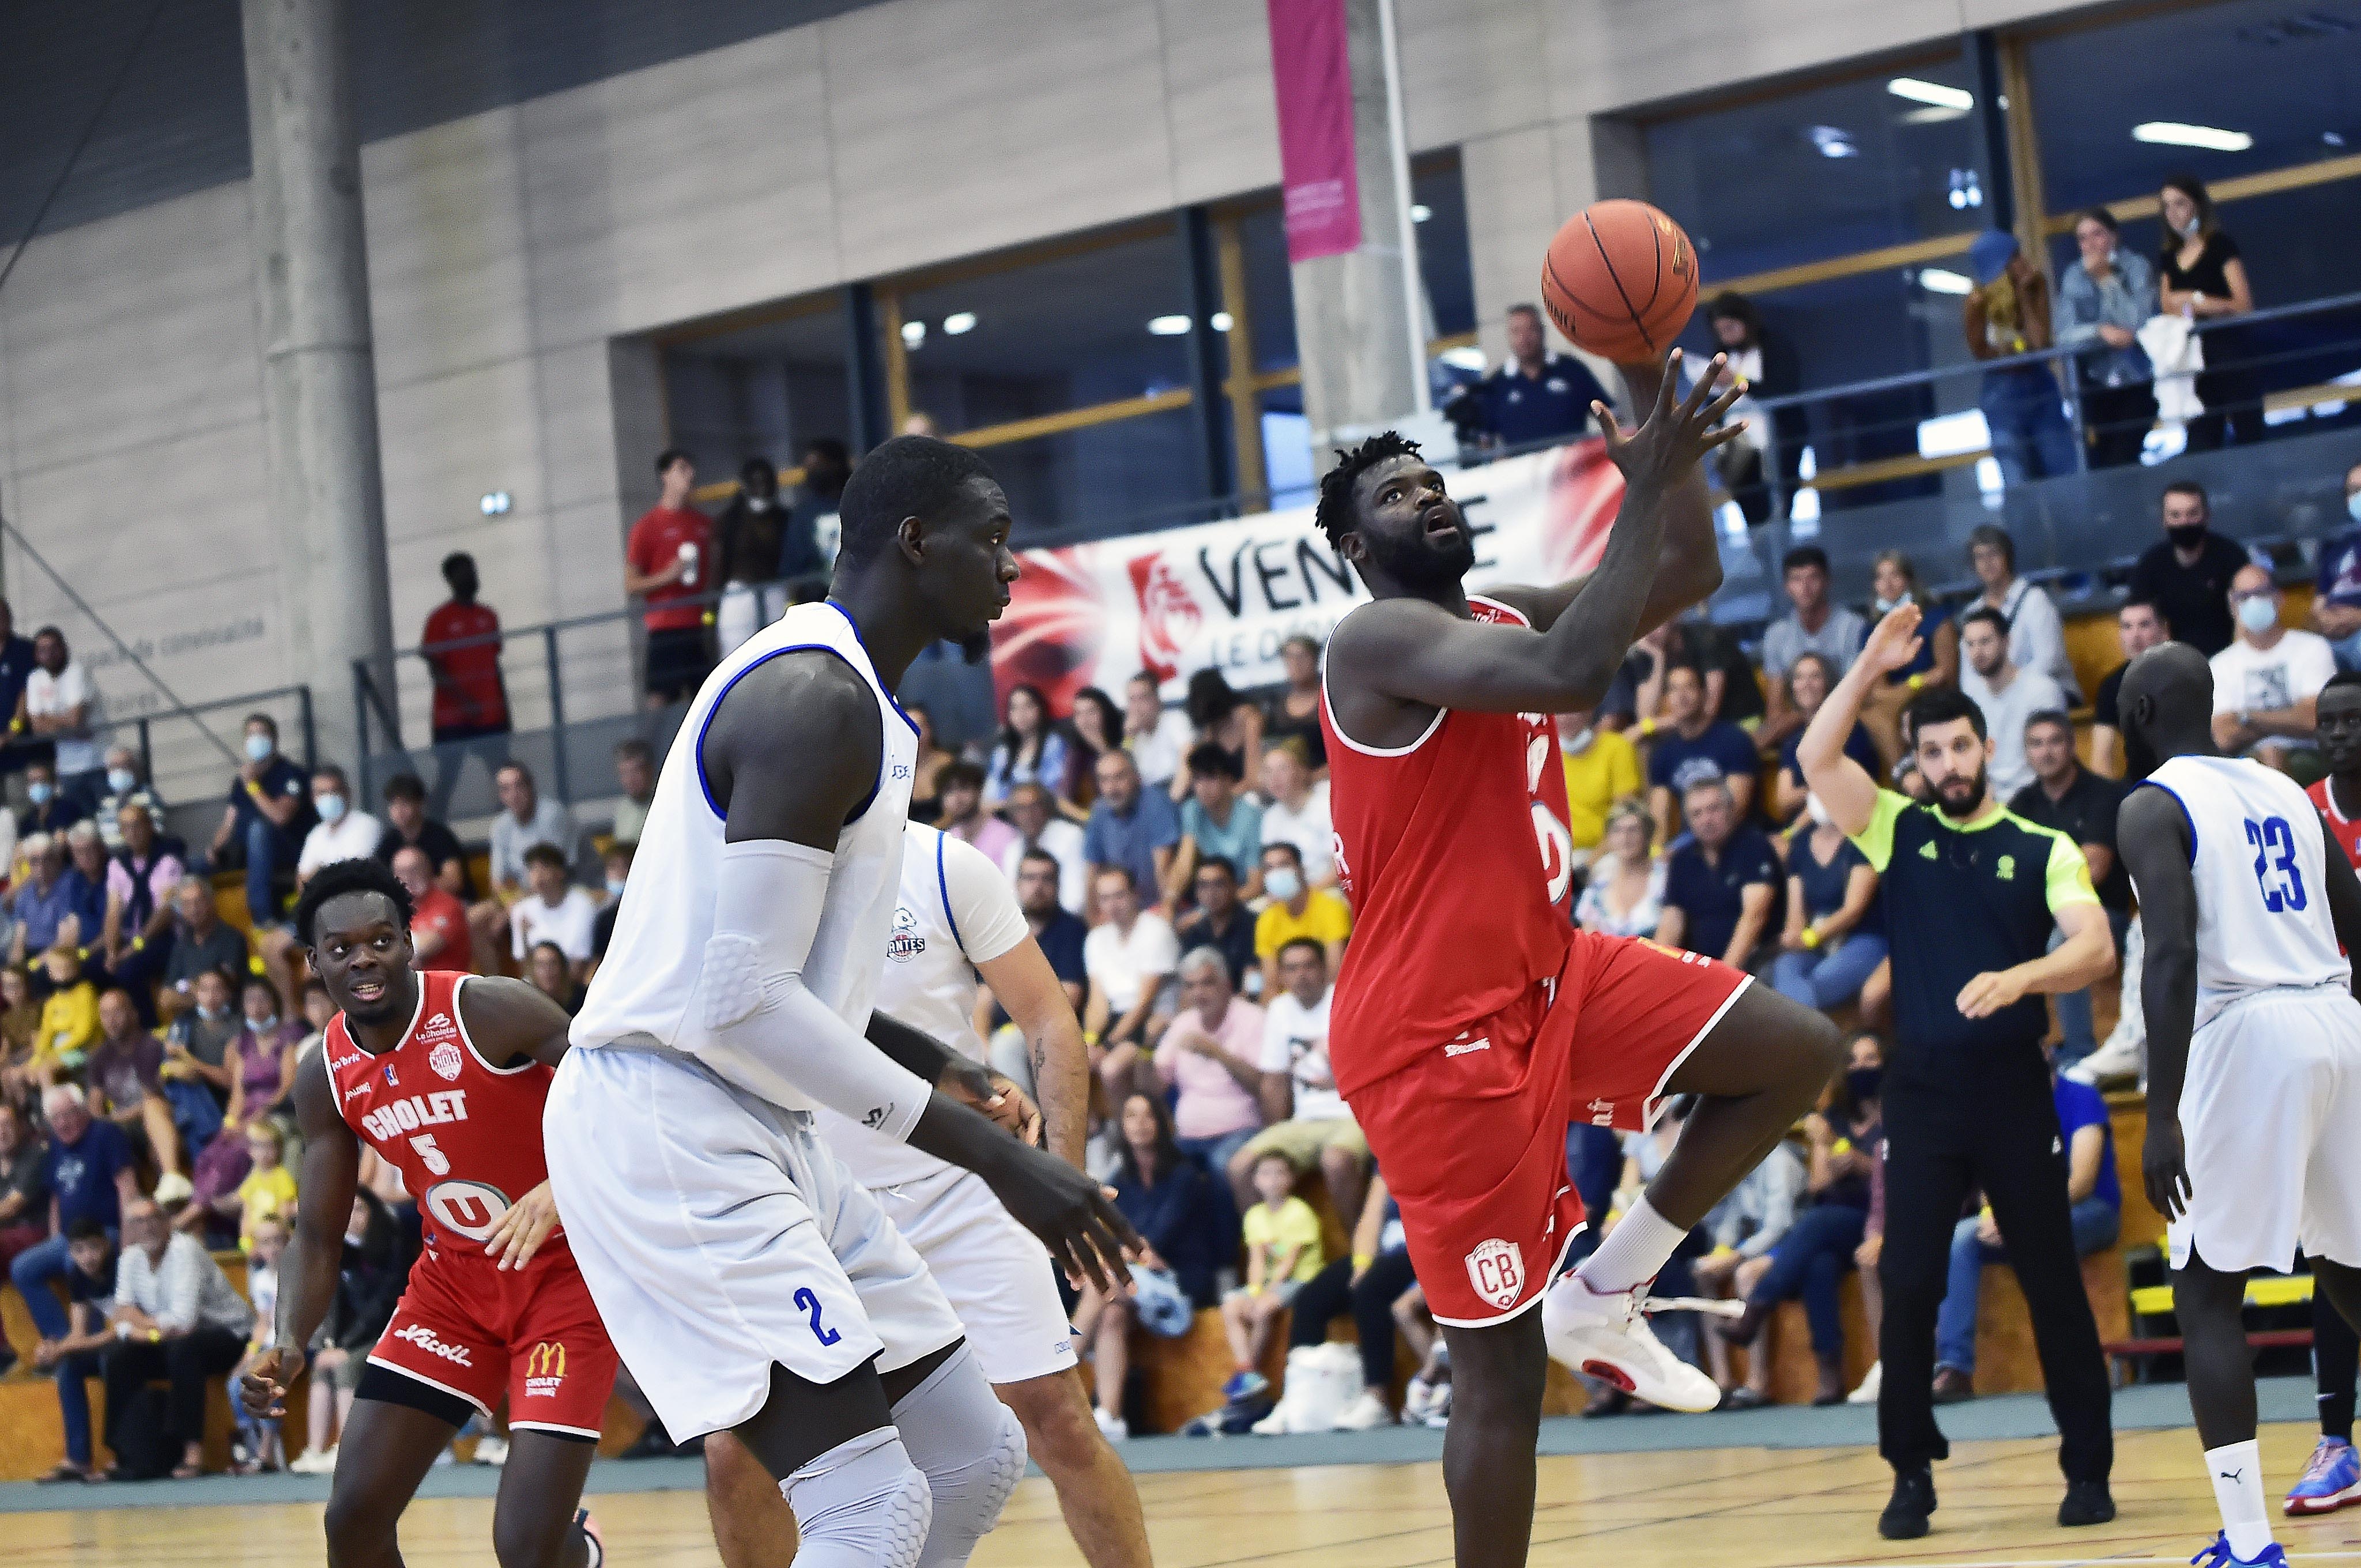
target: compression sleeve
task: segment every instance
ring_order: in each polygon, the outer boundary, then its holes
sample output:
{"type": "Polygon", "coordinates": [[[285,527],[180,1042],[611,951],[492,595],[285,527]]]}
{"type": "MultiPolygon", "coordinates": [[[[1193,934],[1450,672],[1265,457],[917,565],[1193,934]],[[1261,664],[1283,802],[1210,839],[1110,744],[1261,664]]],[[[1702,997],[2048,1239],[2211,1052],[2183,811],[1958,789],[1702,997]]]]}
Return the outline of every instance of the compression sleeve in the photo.
{"type": "Polygon", "coordinates": [[[833,856],[826,851],[781,839],[727,843],[720,858],[714,932],[707,947],[698,985],[703,1042],[694,1054],[729,1081],[773,1103],[793,1108],[823,1105],[896,1141],[906,1139],[930,1101],[931,1086],[888,1058],[803,982],[827,896],[833,856]]]}

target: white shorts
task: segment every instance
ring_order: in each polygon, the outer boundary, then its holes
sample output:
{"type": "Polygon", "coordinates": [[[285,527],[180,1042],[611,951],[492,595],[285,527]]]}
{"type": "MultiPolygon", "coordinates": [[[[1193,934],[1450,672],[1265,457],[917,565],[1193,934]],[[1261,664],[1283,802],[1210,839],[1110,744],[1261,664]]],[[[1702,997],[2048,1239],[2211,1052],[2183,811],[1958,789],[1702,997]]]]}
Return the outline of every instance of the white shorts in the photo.
{"type": "Polygon", "coordinates": [[[810,1119],[747,1096],[683,1057],[613,1047],[568,1051],[551,1084],[544,1119],[551,1185],[574,1255],[616,1349],[676,1441],[740,1424],[763,1406],[774,1363],[813,1383],[833,1383],[874,1356],[882,1373],[906,1365],[961,1337],[961,1323],[914,1250],[811,1130],[810,1119]]]}
{"type": "Polygon", "coordinates": [[[2206,1265],[2220,1272],[2291,1268],[2297,1250],[2350,1266],[2361,1266],[2361,1005],[2343,985],[2264,992],[2234,1002],[2194,1032],[2180,1108],[2191,1194],[2185,1214],[2168,1228],[2171,1266],[2184,1267],[2192,1249],[2206,1265]]]}
{"type": "Polygon", "coordinates": [[[1005,1385],[1055,1374],[1078,1365],[1073,1335],[1046,1247],[1012,1217],[978,1175],[947,1166],[939,1175],[873,1191],[881,1209],[919,1255],[967,1332],[969,1343],[989,1382],[1005,1385]]]}

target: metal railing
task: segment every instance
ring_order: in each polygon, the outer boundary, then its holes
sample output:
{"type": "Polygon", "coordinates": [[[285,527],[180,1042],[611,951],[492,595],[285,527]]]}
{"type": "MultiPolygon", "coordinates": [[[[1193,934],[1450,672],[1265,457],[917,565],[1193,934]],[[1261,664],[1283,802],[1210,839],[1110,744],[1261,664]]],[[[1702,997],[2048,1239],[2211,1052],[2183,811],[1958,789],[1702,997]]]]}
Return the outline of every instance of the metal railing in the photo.
{"type": "Polygon", "coordinates": [[[194,704],[160,703],[151,710],[140,711],[136,704],[157,694],[148,692],[119,705],[111,702],[93,729],[93,739],[104,747],[126,746],[137,755],[140,772],[165,804],[170,830],[198,848],[205,842],[218,818],[234,773],[243,759],[236,738],[248,714],[268,714],[280,729],[282,751],[309,772],[319,761],[313,693],[308,685],[293,685],[194,704]],[[220,727],[225,720],[231,729],[226,740],[220,727]]]}

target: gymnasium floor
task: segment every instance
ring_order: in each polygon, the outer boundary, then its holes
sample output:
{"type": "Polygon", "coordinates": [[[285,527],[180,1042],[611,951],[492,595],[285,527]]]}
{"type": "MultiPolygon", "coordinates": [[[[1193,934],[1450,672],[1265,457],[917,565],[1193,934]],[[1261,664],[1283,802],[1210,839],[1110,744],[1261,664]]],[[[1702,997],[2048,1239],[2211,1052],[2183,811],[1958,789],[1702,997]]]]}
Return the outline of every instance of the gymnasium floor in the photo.
{"type": "MultiPolygon", "coordinates": [[[[1732,1416],[1551,1421],[1544,1431],[1533,1568],[1591,1568],[1607,1560],[1631,1568],[1806,1568],[1817,1564],[1894,1564],[1900,1568],[2067,1568],[2084,1563],[2169,1564],[2185,1561],[2216,1528],[2177,1384],[2132,1389],[2118,1398],[2115,1493],[2123,1515],[2114,1525],[2068,1533],[2053,1523],[2060,1487],[2046,1414],[2037,1398],[1992,1398],[1943,1412],[1955,1453],[1936,1474],[1941,1502],[1933,1534],[1916,1542],[1882,1542],[1872,1526],[1888,1487],[1869,1411],[1773,1409],[1732,1416]]],[[[1269,1563],[1293,1568],[1411,1568],[1451,1561],[1436,1432],[1400,1431],[1294,1439],[1149,1440],[1131,1444],[1160,1568],[1214,1568],[1269,1563]]],[[[307,1568],[323,1561],[317,1524],[324,1481],[272,1477],[67,1493],[27,1486],[0,1486],[7,1568],[112,1568],[166,1563],[214,1568],[307,1568]]],[[[601,1464],[592,1476],[593,1500],[616,1568],[706,1568],[714,1563],[693,1461],[601,1464]]],[[[490,1472],[445,1470],[404,1523],[404,1556],[412,1568],[489,1564],[490,1472]]],[[[1077,1563],[1045,1481],[1028,1478],[975,1560],[980,1568],[1060,1568],[1077,1563]]],[[[2265,1385],[2263,1447],[2275,1494],[2291,1481],[2312,1443],[2308,1382],[2280,1380],[2265,1385]]],[[[2280,1521],[2279,1538],[2296,1562],[2361,1562],[2361,1510],[2308,1521],[2280,1521]]]]}

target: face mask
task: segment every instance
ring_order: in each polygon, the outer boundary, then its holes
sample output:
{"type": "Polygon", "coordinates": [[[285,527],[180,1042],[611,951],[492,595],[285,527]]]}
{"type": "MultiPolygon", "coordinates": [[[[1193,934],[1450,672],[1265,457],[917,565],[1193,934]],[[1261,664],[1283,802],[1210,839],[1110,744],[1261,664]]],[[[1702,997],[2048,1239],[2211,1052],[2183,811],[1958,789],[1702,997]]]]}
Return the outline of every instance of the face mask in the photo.
{"type": "Polygon", "coordinates": [[[2361,524],[2361,491],[2356,491],[2346,498],[2346,508],[2349,515],[2357,524],[2361,524]]]}
{"type": "Polygon", "coordinates": [[[2238,619],[2242,626],[2248,631],[2258,635],[2275,627],[2279,621],[2279,608],[2269,598],[2255,598],[2243,600],[2238,607],[2238,619]]]}
{"type": "Polygon", "coordinates": [[[258,732],[247,736],[244,745],[245,753],[249,760],[258,762],[267,760],[275,751],[275,742],[266,734],[258,732]]]}
{"type": "Polygon", "coordinates": [[[1265,887],[1271,898],[1280,903],[1291,902],[1301,890],[1302,885],[1300,874],[1292,869],[1278,869],[1265,872],[1265,887]]]}
{"type": "Polygon", "coordinates": [[[1587,750],[1594,739],[1595,731],[1592,727],[1587,727],[1578,732],[1562,740],[1562,751],[1568,755],[1579,755],[1587,750]]]}
{"type": "Polygon", "coordinates": [[[110,791],[116,795],[128,795],[137,785],[137,777],[131,771],[126,769],[110,769],[107,773],[107,781],[110,791]]]}
{"type": "Polygon", "coordinates": [[[258,1035],[268,1034],[278,1026],[279,1021],[275,1014],[258,1020],[248,1017],[247,1021],[249,1030],[258,1035]]]}
{"type": "Polygon", "coordinates": [[[1872,1067],[1849,1069],[1846,1077],[1847,1087],[1853,1100],[1858,1103],[1874,1098],[1877,1094],[1882,1081],[1883,1069],[1872,1067]]]}
{"type": "Polygon", "coordinates": [[[336,823],[346,815],[346,802],[341,795],[331,794],[319,796],[314,805],[323,821],[329,824],[336,823]]]}
{"type": "Polygon", "coordinates": [[[770,498],[749,494],[745,499],[749,510],[757,513],[766,512],[773,503],[770,498]]]}
{"type": "Polygon", "coordinates": [[[1881,597],[1874,599],[1874,608],[1878,616],[1882,617],[1903,606],[1912,602],[1912,596],[1906,591],[1898,597],[1891,599],[1881,597]]]}
{"type": "Polygon", "coordinates": [[[2192,551],[2201,547],[2208,531],[2208,525],[2203,523],[2168,526],[2165,531],[2168,539],[2177,551],[2192,551]]]}
{"type": "Polygon", "coordinates": [[[2186,238],[2192,238],[2198,236],[2202,228],[2202,218],[2193,212],[2187,223],[2180,227],[2177,232],[2186,238]]]}
{"type": "Polygon", "coordinates": [[[53,797],[54,787],[47,783],[36,782],[28,784],[27,791],[29,800],[36,806],[45,806],[53,797]]]}
{"type": "Polygon", "coordinates": [[[626,883],[624,880],[609,878],[606,882],[606,887],[609,894],[613,896],[620,896],[624,890],[626,883]]]}

